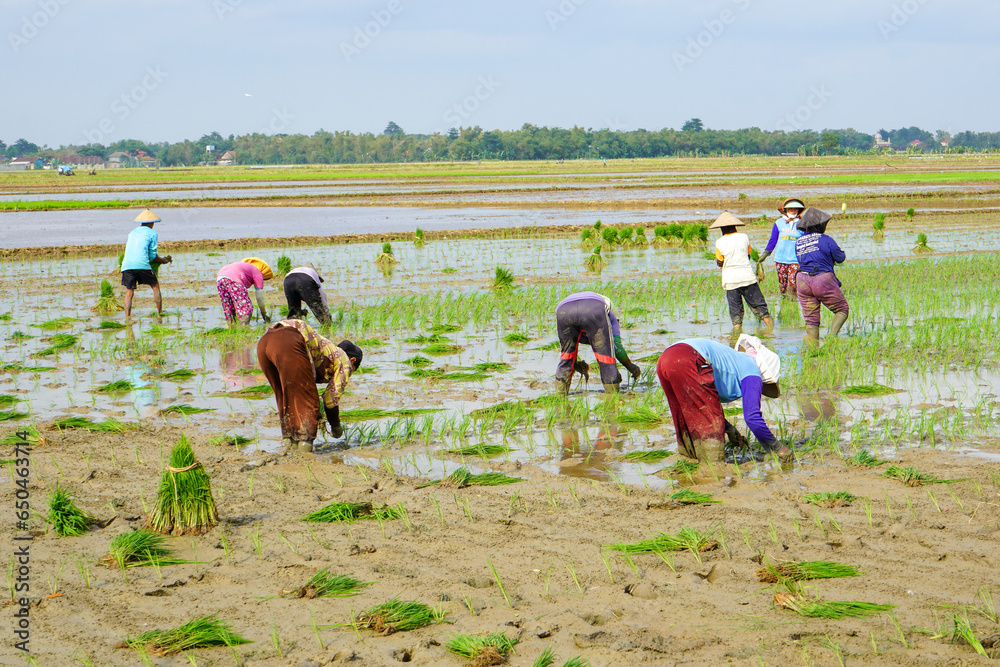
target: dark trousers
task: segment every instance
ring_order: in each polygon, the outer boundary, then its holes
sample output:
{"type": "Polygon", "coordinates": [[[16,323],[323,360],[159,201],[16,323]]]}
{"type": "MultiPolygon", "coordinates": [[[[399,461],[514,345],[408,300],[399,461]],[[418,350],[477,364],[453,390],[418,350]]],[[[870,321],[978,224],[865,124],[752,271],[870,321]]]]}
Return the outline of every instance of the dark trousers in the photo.
{"type": "Polygon", "coordinates": [[[274,392],[283,438],[312,443],[317,434],[320,402],[316,382],[315,368],[306,346],[304,336],[295,328],[280,328],[275,330],[269,330],[260,340],[257,347],[258,362],[274,392]]]}
{"type": "Polygon", "coordinates": [[[331,322],[330,313],[323,303],[319,285],[307,274],[298,273],[286,275],[283,285],[289,312],[288,319],[301,319],[306,312],[303,306],[303,302],[307,305],[319,322],[326,324],[331,322]]]}
{"type": "Polygon", "coordinates": [[[714,382],[714,375],[711,365],[690,345],[680,343],[668,347],[660,356],[657,365],[657,376],[668,401],[680,453],[691,458],[698,458],[697,451],[703,442],[724,443],[726,422],[720,398],[714,382]]]}
{"type": "Polygon", "coordinates": [[[731,318],[733,325],[742,325],[744,312],[743,300],[749,305],[752,312],[760,319],[770,317],[768,308],[765,299],[758,283],[753,283],[743,287],[727,290],[726,294],[731,318]]]}
{"type": "Polygon", "coordinates": [[[556,373],[556,380],[565,383],[570,381],[580,342],[590,344],[598,361],[603,384],[619,384],[622,379],[618,370],[614,354],[614,343],[610,323],[604,302],[594,299],[586,299],[565,304],[556,310],[557,331],[561,348],[561,354],[556,373]]]}

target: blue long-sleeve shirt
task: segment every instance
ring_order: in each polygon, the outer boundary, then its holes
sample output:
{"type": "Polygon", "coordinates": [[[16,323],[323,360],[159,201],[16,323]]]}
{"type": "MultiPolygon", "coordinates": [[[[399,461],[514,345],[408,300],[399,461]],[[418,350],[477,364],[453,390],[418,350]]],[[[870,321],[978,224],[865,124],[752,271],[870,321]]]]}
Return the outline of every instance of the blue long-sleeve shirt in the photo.
{"type": "Polygon", "coordinates": [[[742,397],[742,407],[744,420],[756,438],[765,445],[770,445],[777,440],[766,424],[761,411],[761,403],[763,383],[759,368],[749,355],[712,340],[702,339],[688,339],[679,342],[692,346],[712,367],[715,386],[722,403],[730,403],[742,397]]]}
{"type": "Polygon", "coordinates": [[[151,270],[151,261],[157,257],[157,246],[158,234],[150,227],[141,225],[131,231],[128,236],[121,270],[151,270]]]}
{"type": "Polygon", "coordinates": [[[798,218],[790,219],[785,216],[776,220],[772,228],[771,236],[765,249],[767,253],[773,253],[774,262],[786,264],[793,264],[797,262],[796,255],[796,242],[804,233],[797,228],[798,218]]]}
{"type": "Polygon", "coordinates": [[[800,271],[813,275],[825,272],[834,272],[834,264],[839,264],[845,261],[846,255],[833,238],[825,234],[811,233],[803,235],[796,243],[796,250],[800,271]]]}

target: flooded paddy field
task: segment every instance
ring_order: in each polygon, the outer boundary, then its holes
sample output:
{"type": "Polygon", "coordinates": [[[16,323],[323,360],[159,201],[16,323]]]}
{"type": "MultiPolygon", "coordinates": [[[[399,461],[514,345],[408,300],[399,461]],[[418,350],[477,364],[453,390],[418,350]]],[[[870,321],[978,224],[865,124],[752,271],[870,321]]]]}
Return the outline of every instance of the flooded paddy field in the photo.
{"type": "MultiPolygon", "coordinates": [[[[898,213],[887,218],[885,241],[872,240],[869,216],[836,217],[829,230],[851,259],[838,272],[852,311],[841,337],[815,349],[804,347],[797,306],[778,297],[773,269],[762,286],[778,325],[765,339],[782,358],[782,398],[764,401],[765,419],[798,456],[791,466],[750,458],[682,471],[664,396],[655,379],[655,360],[666,346],[690,336],[729,341],[730,326],[719,276],[703,245],[605,248],[608,267],[588,273],[578,235],[552,230],[469,238],[433,238],[418,248],[407,234],[391,243],[398,263],[389,274],[372,264],[381,243],[254,246],[170,250],[185,238],[170,225],[177,211],[160,209],[160,250],[175,257],[160,273],[166,313],[155,318],[148,288],[138,289],[133,317],[94,311],[102,278],[118,283],[113,254],[97,252],[53,259],[26,252],[0,263],[0,325],[3,458],[13,458],[12,433],[28,429],[32,440],[33,618],[39,664],[154,665],[465,664],[443,648],[453,633],[504,631],[521,639],[509,663],[530,666],[548,645],[564,660],[580,654],[596,665],[685,662],[689,664],[988,664],[965,643],[950,641],[956,623],[967,622],[981,639],[997,631],[992,602],[1000,525],[1000,375],[997,371],[1000,252],[990,231],[1000,215],[919,212],[911,222],[898,213]],[[226,328],[214,286],[216,269],[251,250],[275,266],[280,255],[315,264],[325,279],[334,320],[324,335],[357,341],[366,355],[342,402],[346,438],[319,437],[315,453],[287,452],[254,350],[266,324],[226,328]],[[112,538],[144,523],[171,448],[184,433],[211,476],[222,523],[206,535],[169,538],[183,564],[120,570],[98,565],[112,538]],[[595,373],[563,400],[551,392],[557,356],[553,310],[562,297],[587,288],[609,295],[617,306],[627,350],[645,372],[619,396],[605,396],[595,373]],[[864,618],[806,618],[774,602],[783,587],[760,582],[756,570],[788,560],[833,561],[858,567],[861,577],[804,582],[826,600],[892,604],[892,609],[864,618]],[[122,638],[217,611],[254,644],[161,657],[114,647],[122,638]],[[448,623],[382,637],[349,625],[354,614],[395,596],[443,607],[448,623]],[[45,497],[58,486],[73,491],[81,508],[110,523],[73,539],[45,530],[45,497]],[[356,597],[303,599],[285,595],[324,567],[373,583],[356,597]],[[300,518],[334,501],[402,507],[404,519],[313,524],[300,518]],[[704,550],[631,554],[610,548],[689,528],[709,535],[704,550]],[[427,485],[461,469],[504,474],[519,481],[498,486],[427,485]],[[882,475],[890,466],[913,467],[944,482],[908,485],[882,475]],[[490,284],[497,265],[512,269],[516,286],[497,292],[490,284]],[[685,504],[669,497],[682,490],[706,494],[719,503],[685,504]],[[825,507],[809,494],[841,491],[855,499],[825,507]],[[865,468],[846,462],[862,450],[885,463],[865,468]],[[928,233],[932,254],[911,253],[918,232],[928,233]]],[[[84,213],[125,218],[124,211],[17,213],[19,223],[84,213]]],[[[652,240],[656,210],[614,221],[619,227],[643,224],[652,240]]],[[[12,468],[0,468],[3,501],[15,503],[12,468]]],[[[278,280],[264,288],[272,312],[283,304],[278,280]]],[[[770,225],[748,227],[753,245],[763,247],[770,225]]],[[[209,225],[217,210],[199,208],[196,218],[209,225]]],[[[729,419],[746,431],[738,410],[729,419]]]]}

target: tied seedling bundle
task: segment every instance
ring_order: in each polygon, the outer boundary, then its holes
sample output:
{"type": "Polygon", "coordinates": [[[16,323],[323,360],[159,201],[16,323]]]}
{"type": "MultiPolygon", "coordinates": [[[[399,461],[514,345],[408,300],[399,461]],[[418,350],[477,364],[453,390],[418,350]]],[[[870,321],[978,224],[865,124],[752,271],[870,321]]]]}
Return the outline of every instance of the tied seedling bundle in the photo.
{"type": "Polygon", "coordinates": [[[504,292],[513,288],[515,277],[511,269],[496,265],[493,279],[490,286],[493,291],[500,292],[504,292]]]}
{"type": "Polygon", "coordinates": [[[777,606],[794,611],[802,616],[810,618],[841,619],[848,617],[865,617],[892,610],[894,605],[851,601],[828,601],[803,595],[797,588],[790,592],[778,592],[774,594],[774,602],[777,606]]]}
{"type": "Polygon", "coordinates": [[[386,269],[391,267],[398,263],[393,254],[393,251],[389,242],[385,242],[382,247],[382,251],[376,258],[374,263],[381,268],[386,269]]]}
{"type": "Polygon", "coordinates": [[[768,562],[764,568],[758,569],[756,573],[760,581],[766,583],[777,583],[788,580],[793,581],[799,581],[860,576],[860,572],[853,566],[824,561],[813,561],[797,562],[789,561],[774,565],[768,562]]]}
{"type": "Polygon", "coordinates": [[[298,598],[314,599],[320,597],[348,597],[357,595],[365,588],[370,586],[373,582],[363,582],[349,575],[330,574],[328,566],[319,571],[303,586],[292,591],[283,591],[282,595],[298,598]]]}
{"type": "Polygon", "coordinates": [[[424,232],[421,228],[417,227],[414,234],[414,245],[417,247],[423,247],[425,244],[425,236],[424,232]]]}
{"type": "Polygon", "coordinates": [[[501,665],[507,662],[507,655],[513,651],[514,647],[519,641],[519,637],[511,638],[507,637],[504,632],[498,632],[483,636],[479,636],[463,634],[456,635],[445,644],[448,651],[472,661],[473,667],[486,667],[494,665],[501,665]]]}
{"type": "Polygon", "coordinates": [[[208,475],[201,464],[195,460],[195,456],[186,436],[182,436],[180,441],[172,450],[170,460],[161,480],[153,510],[146,522],[147,527],[158,533],[180,535],[186,533],[204,533],[218,523],[218,515],[208,475]]]}
{"type": "Polygon", "coordinates": [[[873,230],[872,239],[879,241],[884,240],[884,233],[886,214],[881,212],[875,214],[873,224],[872,223],[873,230]]]}
{"type": "Polygon", "coordinates": [[[55,490],[49,495],[49,510],[47,519],[56,534],[61,537],[82,535],[95,523],[95,519],[76,506],[72,495],[57,486],[55,490]]]}
{"type": "Polygon", "coordinates": [[[932,253],[936,251],[928,246],[928,238],[927,234],[922,232],[918,234],[916,244],[912,251],[914,253],[919,254],[932,253]]]}
{"type": "Polygon", "coordinates": [[[394,598],[389,601],[372,607],[355,617],[353,625],[373,629],[378,635],[387,636],[396,632],[413,630],[433,624],[439,624],[444,622],[446,614],[441,608],[434,608],[417,601],[402,601],[394,598]]]}
{"type": "Polygon", "coordinates": [[[97,302],[91,309],[94,312],[101,314],[109,314],[123,310],[124,306],[117,300],[112,284],[107,279],[103,279],[100,286],[100,296],[97,302]]]}
{"type": "Polygon", "coordinates": [[[645,234],[645,228],[641,226],[635,228],[635,236],[633,242],[635,246],[640,247],[646,247],[649,245],[649,241],[645,234]]]}
{"type": "Polygon", "coordinates": [[[683,551],[688,550],[700,560],[699,553],[715,550],[719,543],[712,538],[717,529],[717,525],[704,533],[689,527],[684,527],[675,535],[664,533],[660,533],[650,539],[634,543],[623,543],[603,545],[607,549],[630,555],[638,554],[683,551]]]}
{"type": "Polygon", "coordinates": [[[597,271],[604,268],[609,263],[602,257],[602,247],[598,245],[594,247],[594,248],[590,256],[585,261],[585,266],[588,270],[597,271]]]}
{"type": "Polygon", "coordinates": [[[275,276],[283,276],[288,274],[292,268],[292,264],[291,260],[288,256],[283,254],[284,255],[279,256],[276,263],[276,267],[275,276]]]}
{"type": "Polygon", "coordinates": [[[892,465],[882,473],[882,477],[896,479],[909,486],[920,486],[924,484],[941,483],[954,483],[964,481],[961,479],[947,479],[937,478],[932,475],[921,472],[913,466],[909,466],[905,468],[892,465]]]}
{"type": "Polygon", "coordinates": [[[670,494],[669,499],[684,505],[721,503],[722,501],[713,498],[711,494],[696,492],[689,489],[680,489],[670,494]]]}
{"type": "Polygon", "coordinates": [[[155,630],[141,634],[134,638],[127,638],[124,643],[129,648],[161,656],[165,656],[192,649],[225,646],[230,647],[253,642],[234,633],[228,623],[217,619],[217,613],[190,621],[179,627],[168,630],[155,630]]]}

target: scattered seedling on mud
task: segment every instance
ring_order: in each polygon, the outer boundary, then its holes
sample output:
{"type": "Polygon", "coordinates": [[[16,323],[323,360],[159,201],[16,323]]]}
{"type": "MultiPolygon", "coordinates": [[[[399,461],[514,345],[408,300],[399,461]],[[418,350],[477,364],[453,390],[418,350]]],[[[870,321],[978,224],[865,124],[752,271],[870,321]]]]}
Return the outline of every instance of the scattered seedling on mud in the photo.
{"type": "Polygon", "coordinates": [[[125,393],[134,390],[132,383],[126,380],[119,380],[117,381],[109,382],[93,390],[96,393],[119,394],[125,393]]]}
{"type": "Polygon", "coordinates": [[[982,643],[980,642],[970,624],[968,618],[962,615],[956,614],[951,616],[953,627],[951,635],[951,642],[954,643],[962,642],[968,645],[977,653],[985,657],[993,657],[985,649],[982,643]]]}
{"type": "Polygon", "coordinates": [[[335,502],[301,518],[303,521],[328,523],[332,522],[347,523],[353,523],[358,520],[367,519],[376,519],[382,521],[399,519],[405,511],[401,504],[394,506],[386,506],[375,508],[369,503],[352,503],[335,502]]]}
{"type": "Polygon", "coordinates": [[[492,486],[508,484],[524,481],[523,478],[510,477],[503,473],[495,472],[491,472],[479,474],[474,474],[465,468],[459,468],[448,476],[441,480],[436,480],[419,486],[416,488],[423,488],[439,484],[446,486],[451,486],[457,488],[462,488],[470,486],[492,486]]]}
{"type": "Polygon", "coordinates": [[[500,577],[490,559],[487,557],[488,566],[506,603],[512,609],[514,605],[505,588],[500,577]]]}
{"type": "Polygon", "coordinates": [[[374,629],[377,634],[385,636],[397,632],[413,630],[433,624],[439,624],[445,621],[446,613],[441,608],[434,608],[417,601],[402,601],[395,598],[387,602],[371,607],[355,617],[352,624],[362,628],[374,629]]]}
{"type": "Polygon", "coordinates": [[[670,494],[669,498],[672,500],[682,504],[704,504],[721,503],[722,501],[713,498],[711,494],[696,492],[683,488],[670,494]]]}
{"type": "Polygon", "coordinates": [[[502,631],[483,636],[479,636],[463,634],[456,635],[446,643],[446,650],[470,660],[475,667],[483,667],[487,665],[497,665],[505,663],[508,654],[513,651],[515,645],[519,642],[519,638],[509,638],[502,631]]]}
{"type": "Polygon", "coordinates": [[[252,642],[232,632],[230,624],[217,619],[217,613],[195,619],[179,627],[168,630],[155,630],[124,640],[127,646],[134,649],[142,649],[151,654],[165,656],[192,649],[225,646],[231,647],[252,642]]]}
{"type": "Polygon", "coordinates": [[[49,510],[47,519],[56,534],[62,537],[83,535],[96,520],[80,509],[75,505],[73,496],[57,486],[55,490],[49,495],[49,510]]]}
{"type": "Polygon", "coordinates": [[[603,545],[604,547],[620,553],[633,554],[684,551],[689,551],[701,562],[700,553],[715,550],[718,546],[718,542],[712,538],[719,526],[715,526],[707,532],[701,532],[689,527],[684,527],[676,534],[660,533],[650,539],[634,543],[624,543],[603,545]]]}
{"type": "Polygon", "coordinates": [[[847,491],[836,491],[834,492],[819,492],[805,495],[801,497],[801,501],[823,507],[831,508],[836,507],[849,506],[851,502],[858,498],[847,491]]]}
{"type": "Polygon", "coordinates": [[[885,464],[886,462],[878,459],[874,456],[866,449],[862,449],[851,456],[844,459],[846,464],[858,467],[876,467],[885,464]]]}
{"type": "Polygon", "coordinates": [[[498,444],[480,444],[459,448],[443,450],[444,453],[462,456],[473,456],[483,458],[490,458],[509,453],[512,449],[506,445],[498,444]]]}
{"type": "Polygon", "coordinates": [[[172,450],[170,460],[162,476],[153,510],[145,524],[155,532],[179,535],[186,533],[199,534],[205,532],[218,523],[219,518],[212,492],[209,476],[200,463],[195,460],[195,456],[186,436],[182,436],[179,442],[172,450]]]}
{"type": "Polygon", "coordinates": [[[101,559],[101,564],[111,567],[115,566],[123,570],[127,568],[145,566],[159,566],[189,563],[190,561],[176,558],[172,549],[168,548],[166,538],[145,529],[140,529],[135,531],[118,535],[111,541],[108,554],[101,559]]]}
{"type": "Polygon", "coordinates": [[[304,585],[297,589],[282,592],[283,596],[311,599],[321,597],[351,597],[359,594],[373,582],[363,582],[349,575],[331,574],[328,567],[320,570],[304,585]]]}
{"type": "Polygon", "coordinates": [[[255,438],[249,438],[238,435],[221,434],[208,440],[209,444],[217,446],[221,445],[238,446],[242,446],[255,441],[255,438]]]}
{"type": "Polygon", "coordinates": [[[932,475],[920,472],[914,466],[902,467],[892,465],[882,473],[882,477],[896,479],[909,486],[919,486],[924,484],[941,483],[947,484],[960,482],[965,480],[959,479],[947,479],[937,478],[932,475]]]}
{"type": "Polygon", "coordinates": [[[37,352],[32,356],[51,356],[62,350],[66,349],[75,345],[78,341],[78,337],[71,334],[60,333],[54,335],[48,339],[49,345],[50,346],[37,352]]]}

